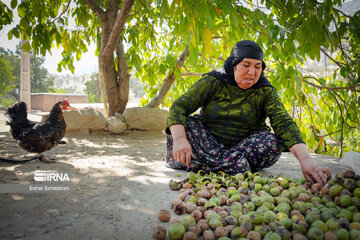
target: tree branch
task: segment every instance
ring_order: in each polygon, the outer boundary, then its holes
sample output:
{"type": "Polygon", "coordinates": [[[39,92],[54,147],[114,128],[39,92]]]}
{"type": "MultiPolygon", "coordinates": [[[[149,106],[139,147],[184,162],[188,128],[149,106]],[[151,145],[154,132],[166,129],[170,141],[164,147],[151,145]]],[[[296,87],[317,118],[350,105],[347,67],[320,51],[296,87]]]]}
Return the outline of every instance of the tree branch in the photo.
{"type": "Polygon", "coordinates": [[[268,0],[272,5],[279,9],[282,9],[284,11],[288,9],[286,7],[285,9],[284,3],[280,2],[279,2],[276,0],[275,0],[276,2],[276,4],[270,0],[268,0]]]}
{"type": "Polygon", "coordinates": [[[267,37],[272,41],[272,40],[269,35],[265,33],[258,30],[254,27],[249,24],[246,19],[243,15],[243,13],[238,10],[236,10],[240,15],[243,19],[244,21],[248,26],[249,27],[255,31],[266,36],[267,37]]]}
{"type": "MultiPolygon", "coordinates": [[[[345,104],[346,103],[336,92],[333,87],[332,89],[327,87],[327,88],[329,91],[329,92],[333,97],[335,101],[336,102],[341,114],[341,118],[343,122],[344,123],[350,128],[355,128],[351,126],[350,126],[345,119],[343,111],[341,107],[341,105],[336,97],[339,97],[341,101],[342,100],[345,104]]],[[[324,85],[324,84],[315,78],[312,78],[316,81],[323,85],[324,85]]],[[[347,109],[344,103],[344,108],[347,112],[347,109]]],[[[325,86],[324,87],[325,89],[325,86]]]]}
{"type": "Polygon", "coordinates": [[[304,6],[304,4],[300,3],[296,0],[295,1],[295,2],[298,6],[299,7],[301,8],[303,12],[307,13],[306,9],[302,6],[304,6]]]}
{"type": "Polygon", "coordinates": [[[116,47],[116,52],[118,59],[118,75],[120,79],[119,84],[119,95],[120,103],[118,104],[122,105],[119,108],[121,113],[125,110],[129,97],[129,80],[130,76],[126,59],[124,47],[122,40],[121,38],[118,42],[117,49],[116,47]]]}
{"type": "Polygon", "coordinates": [[[188,72],[180,74],[180,76],[201,76],[205,73],[195,73],[188,72]]]}
{"type": "MultiPolygon", "coordinates": [[[[354,122],[359,122],[357,121],[355,120],[357,119],[352,119],[349,113],[349,111],[347,107],[347,105],[355,112],[358,110],[352,106],[343,99],[338,93],[334,91],[334,94],[342,101],[344,108],[345,113],[346,111],[347,116],[350,120],[354,122]]],[[[354,127],[349,125],[349,123],[346,123],[346,126],[347,124],[349,128],[356,128],[354,127]]]]}
{"type": "Polygon", "coordinates": [[[100,19],[102,22],[105,17],[105,11],[93,0],[84,0],[95,13],[100,19]]]}
{"type": "Polygon", "coordinates": [[[174,69],[171,70],[164,80],[157,94],[145,107],[150,108],[155,108],[159,106],[161,104],[176,78],[176,76],[174,73],[176,68],[182,68],[186,59],[189,57],[189,48],[187,45],[184,50],[181,52],[176,61],[176,65],[175,65],[174,69]]]}
{"type": "Polygon", "coordinates": [[[267,10],[268,9],[264,6],[262,7],[257,4],[255,5],[253,2],[244,0],[243,1],[252,7],[256,7],[258,9],[263,9],[267,10]]]}
{"type": "MultiPolygon", "coordinates": [[[[99,85],[102,99],[104,107],[105,114],[105,118],[108,119],[109,117],[109,112],[108,103],[106,99],[104,86],[103,71],[102,62],[99,57],[98,59],[99,69],[99,85]]],[[[100,30],[99,27],[96,28],[98,36],[100,34],[100,30]]],[[[99,40],[97,38],[97,45],[99,40]]]]}
{"type": "Polygon", "coordinates": [[[112,53],[116,48],[122,32],[131,8],[134,2],[134,0],[125,0],[122,5],[120,12],[116,19],[115,23],[112,30],[107,43],[102,54],[103,55],[108,55],[112,53]]]}
{"type": "MultiPolygon", "coordinates": [[[[339,38],[339,46],[340,50],[342,53],[344,61],[346,66],[350,68],[350,64],[347,62],[352,60],[348,57],[346,52],[345,51],[342,43],[340,33],[339,35],[339,30],[337,24],[334,24],[335,26],[336,31],[337,35],[339,38]]],[[[349,75],[354,78],[354,76],[351,71],[349,71],[349,75]]],[[[335,23],[336,23],[336,20],[332,14],[332,18],[335,23]]]]}
{"type": "Polygon", "coordinates": [[[351,17],[352,19],[352,17],[346,14],[342,11],[340,9],[336,9],[338,12],[342,14],[346,17],[350,19],[351,17]]]}
{"type": "Polygon", "coordinates": [[[337,61],[334,59],[327,53],[325,48],[321,47],[320,48],[321,52],[322,52],[332,61],[338,66],[340,67],[340,68],[344,66],[344,64],[338,61],[337,61]]]}
{"type": "Polygon", "coordinates": [[[67,5],[64,11],[63,10],[59,16],[55,18],[51,21],[52,23],[59,19],[60,19],[61,16],[65,14],[65,12],[69,9],[71,2],[71,0],[70,0],[67,5]]]}
{"type": "Polygon", "coordinates": [[[342,121],[341,127],[341,131],[340,146],[340,152],[339,157],[343,156],[342,155],[343,149],[343,142],[344,128],[344,118],[342,121]]]}
{"type": "Polygon", "coordinates": [[[209,63],[208,59],[204,57],[200,52],[199,55],[199,56],[204,59],[204,60],[209,66],[212,71],[213,69],[214,71],[215,67],[209,63]]]}
{"type": "Polygon", "coordinates": [[[360,92],[360,90],[359,90],[355,88],[360,87],[360,84],[356,84],[348,87],[334,87],[320,86],[310,82],[304,79],[313,79],[317,81],[318,81],[315,77],[309,76],[305,76],[304,78],[303,76],[303,81],[306,83],[319,89],[336,90],[349,90],[357,92],[360,92]]]}

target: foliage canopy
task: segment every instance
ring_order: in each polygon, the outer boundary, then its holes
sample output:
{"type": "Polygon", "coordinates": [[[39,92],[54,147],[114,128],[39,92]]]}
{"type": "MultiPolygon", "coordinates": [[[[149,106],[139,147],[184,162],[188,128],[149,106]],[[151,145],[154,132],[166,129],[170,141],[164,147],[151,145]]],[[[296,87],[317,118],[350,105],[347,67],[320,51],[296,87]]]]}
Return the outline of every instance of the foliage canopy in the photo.
{"type": "Polygon", "coordinates": [[[14,78],[15,78],[12,74],[12,68],[8,61],[7,61],[2,57],[0,57],[0,96],[3,95],[8,92],[12,91],[15,86],[14,83],[14,78]]]}
{"type": "MultiPolygon", "coordinates": [[[[135,69],[137,77],[146,84],[147,97],[142,100],[144,105],[156,95],[169,74],[174,74],[176,79],[161,105],[167,107],[204,73],[221,66],[235,43],[243,39],[249,39],[257,42],[265,51],[265,60],[268,66],[266,74],[272,83],[279,91],[285,106],[297,122],[310,149],[316,152],[341,155],[343,151],[355,150],[360,151],[359,115],[360,91],[360,10],[350,14],[341,10],[342,0],[331,0],[319,2],[310,0],[290,1],[261,0],[258,5],[255,1],[235,0],[203,0],[199,1],[187,0],[140,0],[133,3],[122,32],[120,41],[126,48],[125,56],[129,71],[135,69]],[[188,58],[181,67],[177,62],[177,57],[188,47],[188,58]],[[318,61],[326,62],[325,68],[319,70],[315,74],[312,70],[322,64],[318,61]]],[[[58,69],[67,68],[74,70],[73,61],[80,58],[90,42],[97,42],[99,55],[102,44],[101,34],[106,28],[100,17],[104,10],[114,6],[122,7],[121,2],[116,0],[102,1],[98,0],[52,1],[30,1],[18,3],[17,0],[11,0],[11,9],[17,8],[21,20],[19,24],[9,32],[8,37],[31,39],[31,45],[24,45],[25,49],[31,49],[36,53],[44,54],[56,45],[65,48],[58,69]]],[[[0,28],[12,18],[10,8],[1,4],[4,13],[0,19],[0,28]]],[[[121,55],[113,56],[115,70],[121,72],[121,55]]]]}
{"type": "MultiPolygon", "coordinates": [[[[1,92],[6,95],[10,95],[15,98],[19,99],[18,93],[20,88],[20,45],[18,45],[15,52],[10,51],[0,47],[0,57],[1,61],[0,66],[0,72],[2,76],[0,79],[1,83],[5,87],[1,92]]],[[[32,93],[49,92],[57,92],[62,90],[53,88],[54,85],[54,78],[49,76],[47,69],[45,69],[43,65],[45,60],[45,58],[41,56],[37,56],[31,53],[30,58],[30,73],[31,91],[32,93]]]]}

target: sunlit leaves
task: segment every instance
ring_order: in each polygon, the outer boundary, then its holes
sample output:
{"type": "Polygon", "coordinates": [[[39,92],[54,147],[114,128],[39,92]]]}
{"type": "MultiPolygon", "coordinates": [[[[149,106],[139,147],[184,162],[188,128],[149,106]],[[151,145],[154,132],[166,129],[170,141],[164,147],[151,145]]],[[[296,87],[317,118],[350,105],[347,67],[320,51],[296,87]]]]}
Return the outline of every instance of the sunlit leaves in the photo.
{"type": "Polygon", "coordinates": [[[9,62],[5,59],[2,57],[0,57],[0,96],[12,91],[15,86],[14,84],[14,80],[15,78],[12,73],[12,68],[9,62]]]}
{"type": "Polygon", "coordinates": [[[26,16],[26,11],[28,8],[28,7],[26,2],[22,2],[18,7],[18,14],[20,18],[22,18],[26,16]]]}
{"type": "Polygon", "coordinates": [[[196,66],[199,56],[199,51],[196,46],[192,46],[191,48],[190,46],[190,53],[189,60],[191,64],[191,65],[196,66]]]}
{"type": "MultiPolygon", "coordinates": [[[[145,103],[155,96],[163,81],[169,74],[174,73],[177,77],[162,105],[166,108],[204,73],[221,66],[235,43],[243,39],[254,40],[265,49],[266,75],[279,92],[286,107],[295,119],[303,133],[307,144],[314,150],[323,135],[324,143],[317,151],[329,154],[340,153],[339,147],[328,145],[329,140],[338,141],[342,135],[345,147],[359,150],[359,128],[359,109],[355,106],[360,102],[359,92],[336,88],[356,86],[360,83],[360,28],[360,11],[353,16],[347,16],[338,10],[343,0],[330,1],[259,1],[264,4],[259,6],[257,1],[214,0],[176,0],[172,1],[162,0],[152,1],[135,1],[122,36],[126,51],[126,57],[130,72],[135,71],[135,75],[146,85],[147,94],[141,102],[145,103]],[[325,53],[332,57],[326,61],[326,70],[314,75],[305,69],[310,59],[319,61],[313,62],[309,65],[323,65],[325,53]],[[189,56],[183,68],[179,69],[176,65],[176,59],[185,46],[189,47],[189,56]],[[188,76],[194,72],[198,76],[188,76]]],[[[67,1],[28,1],[18,4],[17,0],[11,0],[11,8],[17,8],[21,20],[19,24],[8,32],[9,37],[30,39],[33,52],[44,54],[54,46],[63,47],[63,58],[59,65],[59,70],[66,68],[74,70],[73,61],[80,58],[90,42],[96,42],[98,47],[96,54],[100,51],[102,25],[100,21],[83,1],[77,1],[67,9],[67,1]],[[70,16],[74,18],[76,26],[72,26],[70,16]]],[[[12,12],[0,1],[0,28],[13,20],[12,12]]],[[[109,2],[105,1],[104,8],[109,2]]]]}
{"type": "Polygon", "coordinates": [[[360,10],[356,12],[350,22],[350,28],[351,32],[358,43],[359,41],[360,43],[360,10]]]}
{"type": "Polygon", "coordinates": [[[207,56],[212,56],[212,49],[211,45],[212,37],[211,30],[210,32],[209,28],[206,28],[205,33],[205,51],[207,56]]]}
{"type": "Polygon", "coordinates": [[[189,31],[191,34],[190,38],[191,36],[191,42],[192,46],[196,46],[196,38],[195,31],[193,27],[193,26],[190,25],[189,27],[189,31]]]}
{"type": "Polygon", "coordinates": [[[30,52],[31,48],[29,41],[26,41],[26,43],[25,41],[23,45],[22,43],[21,49],[22,49],[26,52],[30,52]]]}

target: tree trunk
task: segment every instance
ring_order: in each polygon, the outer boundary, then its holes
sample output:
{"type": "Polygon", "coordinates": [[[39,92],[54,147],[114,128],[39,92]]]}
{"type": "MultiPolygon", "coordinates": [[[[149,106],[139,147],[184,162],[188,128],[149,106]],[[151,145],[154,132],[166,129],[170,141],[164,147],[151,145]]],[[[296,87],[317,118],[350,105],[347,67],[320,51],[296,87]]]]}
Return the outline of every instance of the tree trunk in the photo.
{"type": "Polygon", "coordinates": [[[126,59],[124,48],[122,41],[122,39],[120,39],[117,47],[116,52],[118,60],[118,68],[119,88],[119,111],[121,114],[125,110],[129,97],[129,80],[130,76],[126,59]]]}
{"type": "MultiPolygon", "coordinates": [[[[102,97],[103,105],[104,105],[105,117],[107,119],[109,118],[109,114],[108,103],[106,99],[104,87],[104,83],[102,69],[102,64],[100,60],[100,58],[98,58],[99,70],[99,76],[98,74],[99,80],[99,85],[102,97]]],[[[99,27],[97,30],[97,34],[99,34],[99,27]]]]}
{"type": "Polygon", "coordinates": [[[118,105],[120,97],[119,96],[119,85],[117,79],[117,75],[115,70],[114,61],[114,55],[113,53],[108,55],[101,55],[102,69],[98,72],[102,71],[107,93],[109,106],[109,116],[114,116],[116,111],[117,113],[119,108],[118,105]]]}
{"type": "Polygon", "coordinates": [[[117,76],[114,64],[114,51],[110,51],[104,52],[107,45],[116,20],[118,10],[115,10],[115,6],[119,4],[119,0],[109,1],[108,7],[106,11],[106,17],[102,20],[103,26],[101,34],[101,49],[99,55],[99,57],[101,64],[99,64],[99,73],[102,72],[103,79],[105,84],[108,98],[109,108],[109,117],[114,115],[116,111],[116,105],[119,99],[118,92],[118,87],[117,76]]]}
{"type": "Polygon", "coordinates": [[[152,108],[158,108],[165,98],[166,95],[170,89],[176,78],[175,74],[174,73],[176,68],[182,68],[186,59],[189,57],[189,48],[187,45],[185,48],[180,54],[177,59],[175,67],[169,73],[164,80],[157,94],[145,107],[152,108]]]}
{"type": "MultiPolygon", "coordinates": [[[[102,24],[101,41],[101,47],[99,55],[99,73],[102,73],[103,78],[106,88],[109,106],[109,116],[114,116],[115,112],[122,113],[126,106],[128,98],[129,85],[128,81],[129,77],[122,77],[129,75],[127,68],[121,68],[121,78],[116,71],[114,63],[114,53],[118,46],[119,40],[131,8],[135,0],[124,0],[119,12],[119,8],[120,0],[110,0],[105,11],[93,0],[85,0],[88,4],[101,20],[102,24]],[[127,74],[123,72],[126,70],[127,74]]],[[[124,57],[125,53],[123,53],[124,57]]]]}
{"type": "Polygon", "coordinates": [[[100,58],[98,58],[99,68],[99,84],[102,97],[103,105],[104,103],[105,118],[107,119],[109,118],[109,114],[108,103],[106,99],[104,87],[103,75],[102,71],[102,67],[101,63],[100,58]]]}

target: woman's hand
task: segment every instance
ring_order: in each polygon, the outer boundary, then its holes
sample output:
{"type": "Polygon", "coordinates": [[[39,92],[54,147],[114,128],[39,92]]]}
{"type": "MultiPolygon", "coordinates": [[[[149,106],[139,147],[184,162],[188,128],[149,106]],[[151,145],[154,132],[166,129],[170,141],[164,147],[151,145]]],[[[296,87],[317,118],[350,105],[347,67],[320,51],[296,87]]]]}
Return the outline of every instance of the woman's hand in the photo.
{"type": "Polygon", "coordinates": [[[326,168],[320,168],[316,163],[315,165],[314,161],[310,158],[299,162],[301,166],[302,172],[303,174],[306,179],[313,184],[317,182],[321,184],[321,185],[325,185],[327,182],[331,177],[331,173],[329,168],[325,167],[326,168]]]}
{"type": "Polygon", "coordinates": [[[191,146],[187,139],[184,126],[183,126],[179,124],[174,124],[176,125],[171,125],[169,128],[171,132],[173,140],[173,155],[175,159],[175,160],[183,162],[188,168],[190,165],[192,156],[194,157],[191,146]]]}
{"type": "Polygon", "coordinates": [[[193,155],[191,146],[186,137],[185,138],[177,139],[173,141],[173,155],[176,160],[179,161],[183,162],[188,167],[189,167],[191,162],[191,157],[195,155],[193,155]]]}
{"type": "Polygon", "coordinates": [[[311,158],[310,154],[309,154],[305,144],[301,143],[297,144],[296,144],[289,148],[289,149],[299,161],[301,166],[302,172],[305,178],[311,183],[321,183],[319,184],[324,185],[326,184],[328,179],[331,179],[331,173],[329,168],[323,168],[321,169],[311,158]]]}

